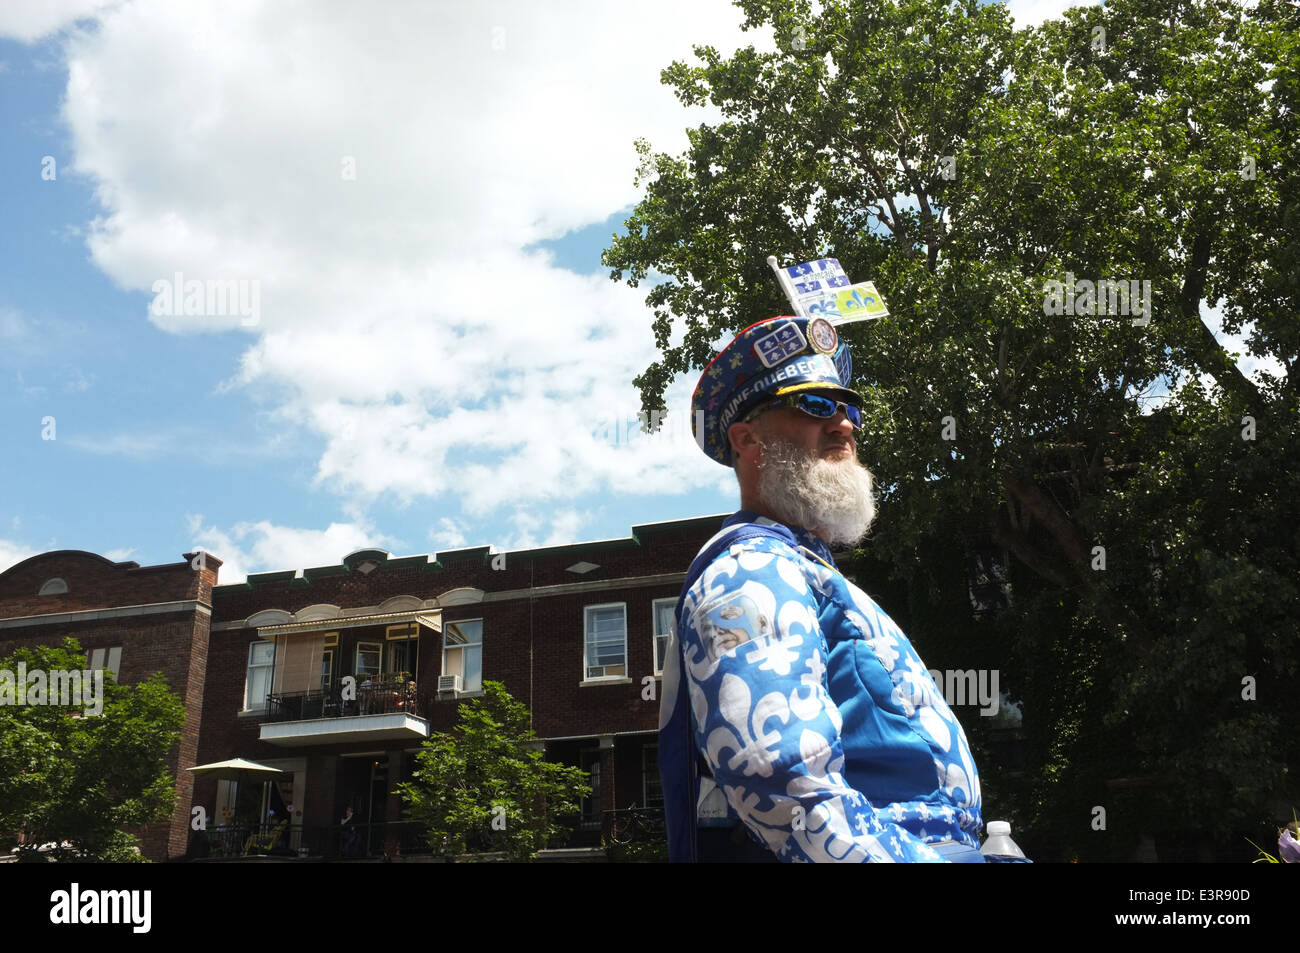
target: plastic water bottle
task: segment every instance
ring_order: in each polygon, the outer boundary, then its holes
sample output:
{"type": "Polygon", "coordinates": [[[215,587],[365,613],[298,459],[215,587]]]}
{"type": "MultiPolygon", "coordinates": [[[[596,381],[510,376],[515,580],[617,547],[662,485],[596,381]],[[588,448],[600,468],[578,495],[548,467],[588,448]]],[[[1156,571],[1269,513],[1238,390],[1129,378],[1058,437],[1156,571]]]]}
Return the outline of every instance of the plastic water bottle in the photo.
{"type": "Polygon", "coordinates": [[[1009,822],[1003,821],[989,821],[986,827],[987,837],[981,849],[981,853],[990,856],[1025,859],[1025,855],[1010,836],[1011,826],[1009,822]]]}

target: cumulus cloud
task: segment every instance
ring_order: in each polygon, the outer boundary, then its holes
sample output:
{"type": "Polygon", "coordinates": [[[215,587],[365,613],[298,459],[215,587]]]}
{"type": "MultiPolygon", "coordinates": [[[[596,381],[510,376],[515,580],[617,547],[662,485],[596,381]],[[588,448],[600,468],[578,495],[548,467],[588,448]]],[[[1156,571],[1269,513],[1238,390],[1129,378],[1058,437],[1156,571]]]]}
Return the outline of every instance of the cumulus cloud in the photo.
{"type": "Polygon", "coordinates": [[[566,509],[548,512],[544,516],[520,509],[515,511],[511,519],[514,535],[500,547],[502,551],[514,551],[569,544],[581,539],[581,528],[590,521],[590,516],[573,509],[566,509]]]}
{"type": "MultiPolygon", "coordinates": [[[[635,202],[633,138],[646,135],[659,149],[680,150],[691,118],[659,80],[659,71],[697,42],[712,42],[725,51],[758,38],[738,31],[741,14],[727,2],[648,5],[353,3],[135,0],[106,11],[96,29],[70,33],[65,118],[74,141],[74,171],[92,180],[104,213],[87,230],[92,260],[123,287],[142,292],[142,317],[173,333],[223,331],[250,335],[249,346],[223,386],[271,401],[278,418],[320,440],[315,481],[355,506],[382,496],[407,501],[452,495],[472,514],[601,492],[681,493],[718,479],[707,458],[664,441],[612,442],[599,434],[611,408],[637,409],[633,379],[655,355],[643,293],[611,282],[603,271],[575,275],[535,245],[603,219],[635,202]],[[255,283],[260,303],[255,325],[213,308],[151,307],[160,282],[176,291],[190,284],[255,283]]],[[[678,386],[674,395],[683,413],[690,386],[678,386]]]]}
{"type": "Polygon", "coordinates": [[[42,551],[25,543],[14,540],[0,538],[0,573],[42,551]]]}
{"type": "Polygon", "coordinates": [[[7,0],[0,7],[0,37],[6,37],[29,43],[68,27],[80,19],[94,16],[115,5],[121,0],[7,0]]]}
{"type": "Polygon", "coordinates": [[[323,531],[276,525],[267,520],[241,522],[228,529],[204,524],[202,514],[187,515],[187,533],[194,540],[193,549],[210,553],[223,561],[218,577],[219,584],[242,582],[250,572],[276,571],[336,565],[349,553],[364,548],[378,548],[391,551],[395,541],[369,526],[357,523],[333,523],[323,531]]]}
{"type": "Polygon", "coordinates": [[[434,528],[430,530],[429,535],[433,551],[445,551],[466,547],[465,527],[458,521],[449,517],[441,517],[434,528]]]}

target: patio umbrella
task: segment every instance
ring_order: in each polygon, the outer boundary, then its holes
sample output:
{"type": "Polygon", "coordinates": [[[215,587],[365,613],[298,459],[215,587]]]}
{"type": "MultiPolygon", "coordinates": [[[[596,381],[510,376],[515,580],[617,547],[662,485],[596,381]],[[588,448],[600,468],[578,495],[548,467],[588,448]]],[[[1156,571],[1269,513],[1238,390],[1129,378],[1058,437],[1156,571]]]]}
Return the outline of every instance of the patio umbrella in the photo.
{"type": "Polygon", "coordinates": [[[271,766],[240,758],[234,758],[223,761],[192,767],[187,770],[194,773],[196,777],[239,781],[269,781],[280,775],[290,773],[271,766]]]}
{"type": "Polygon", "coordinates": [[[235,781],[241,786],[267,783],[279,777],[291,773],[267,765],[241,758],[233,758],[225,761],[206,764],[186,769],[199,778],[235,781]]]}
{"type": "MultiPolygon", "coordinates": [[[[223,761],[192,767],[186,770],[191,772],[198,778],[211,778],[222,780],[235,781],[241,785],[248,783],[266,783],[280,776],[291,773],[267,765],[241,758],[234,758],[223,761]]],[[[238,851],[243,828],[234,828],[241,832],[232,844],[227,844],[224,849],[233,853],[238,851]]],[[[255,827],[250,830],[255,831],[259,828],[255,827]]]]}

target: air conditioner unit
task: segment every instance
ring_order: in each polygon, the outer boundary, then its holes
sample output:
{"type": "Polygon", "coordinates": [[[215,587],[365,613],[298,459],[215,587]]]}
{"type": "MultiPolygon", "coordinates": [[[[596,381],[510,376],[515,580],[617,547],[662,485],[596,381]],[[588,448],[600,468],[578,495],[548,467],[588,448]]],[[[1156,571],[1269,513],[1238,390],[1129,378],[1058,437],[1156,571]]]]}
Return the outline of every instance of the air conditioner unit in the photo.
{"type": "Polygon", "coordinates": [[[438,677],[437,689],[439,693],[448,692],[460,692],[461,688],[461,675],[446,675],[438,677]]]}

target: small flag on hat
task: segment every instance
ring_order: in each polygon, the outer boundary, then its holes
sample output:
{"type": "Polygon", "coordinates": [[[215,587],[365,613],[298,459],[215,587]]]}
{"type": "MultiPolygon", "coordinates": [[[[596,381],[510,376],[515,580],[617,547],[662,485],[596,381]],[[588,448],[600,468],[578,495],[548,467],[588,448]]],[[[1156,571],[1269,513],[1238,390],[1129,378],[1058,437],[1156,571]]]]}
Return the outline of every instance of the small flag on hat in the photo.
{"type": "Polygon", "coordinates": [[[776,274],[781,287],[798,315],[809,318],[824,317],[834,326],[854,321],[882,318],[889,315],[883,298],[871,282],[852,284],[837,258],[825,258],[783,267],[779,266],[775,256],[769,256],[766,261],[776,274]]]}
{"type": "Polygon", "coordinates": [[[889,314],[883,298],[877,291],[872,282],[862,282],[837,291],[835,301],[839,317],[830,319],[834,325],[855,321],[887,317],[889,314]]]}

